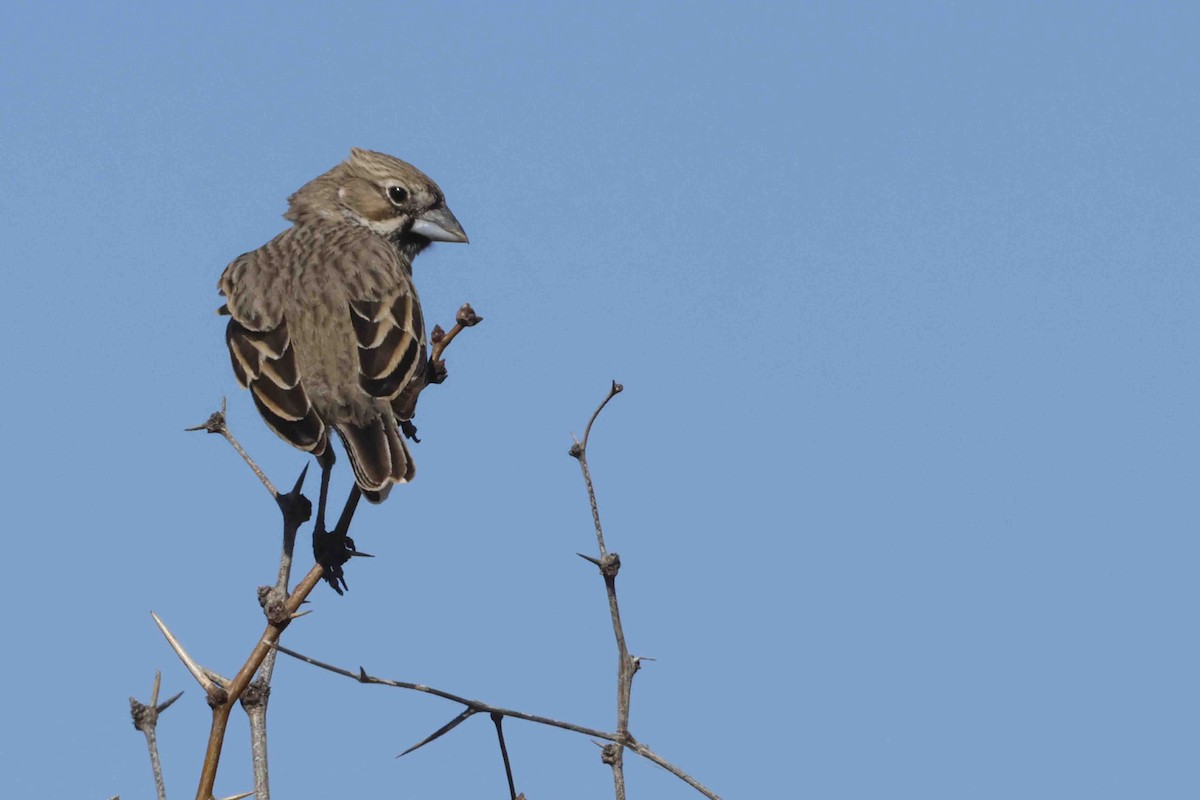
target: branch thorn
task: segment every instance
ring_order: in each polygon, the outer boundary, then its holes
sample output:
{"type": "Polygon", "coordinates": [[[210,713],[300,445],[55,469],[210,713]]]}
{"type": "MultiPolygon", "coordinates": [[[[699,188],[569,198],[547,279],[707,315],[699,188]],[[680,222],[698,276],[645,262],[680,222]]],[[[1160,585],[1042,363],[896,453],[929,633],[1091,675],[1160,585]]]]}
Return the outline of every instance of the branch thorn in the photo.
{"type": "Polygon", "coordinates": [[[173,650],[193,677],[210,698],[224,693],[224,689],[212,678],[209,672],[195,661],[161,619],[155,613],[151,612],[152,617],[173,650]]]}
{"type": "Polygon", "coordinates": [[[452,730],[468,718],[476,713],[476,709],[468,707],[462,712],[446,724],[417,744],[409,748],[396,757],[399,758],[410,753],[439,738],[446,733],[452,730]]]}

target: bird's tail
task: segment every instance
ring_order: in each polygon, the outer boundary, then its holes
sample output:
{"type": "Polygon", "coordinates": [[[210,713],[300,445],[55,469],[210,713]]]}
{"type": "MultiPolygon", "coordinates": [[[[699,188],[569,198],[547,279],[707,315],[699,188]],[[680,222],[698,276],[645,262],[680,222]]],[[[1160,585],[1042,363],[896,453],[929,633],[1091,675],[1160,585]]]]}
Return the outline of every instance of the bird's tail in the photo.
{"type": "Polygon", "coordinates": [[[335,428],[345,448],[355,476],[356,482],[368,500],[377,503],[385,499],[392,485],[411,481],[415,474],[415,467],[411,455],[390,414],[382,414],[377,418],[362,425],[346,423],[336,423],[335,428]]]}

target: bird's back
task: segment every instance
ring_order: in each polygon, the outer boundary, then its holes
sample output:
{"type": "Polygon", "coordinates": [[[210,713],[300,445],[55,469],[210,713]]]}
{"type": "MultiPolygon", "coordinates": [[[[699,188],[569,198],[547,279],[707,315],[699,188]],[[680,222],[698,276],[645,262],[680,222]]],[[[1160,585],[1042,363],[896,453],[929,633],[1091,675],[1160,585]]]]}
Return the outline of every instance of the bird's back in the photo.
{"type": "MultiPolygon", "coordinates": [[[[220,284],[234,318],[253,330],[273,329],[285,323],[294,351],[301,385],[319,416],[328,424],[347,423],[364,424],[389,408],[383,398],[372,397],[362,387],[359,343],[351,318],[351,301],[387,301],[399,295],[416,296],[407,267],[387,242],[356,225],[333,225],[298,225],[285,231],[264,246],[239,258],[226,269],[220,284]]],[[[424,331],[414,331],[423,342],[424,331]]]]}
{"type": "Polygon", "coordinates": [[[446,205],[440,188],[412,165],[385,154],[353,148],[348,159],[300,188],[290,198],[286,217],[295,224],[256,251],[244,254],[227,267],[218,283],[231,318],[226,336],[235,375],[250,390],[257,408],[269,426],[290,443],[317,456],[326,470],[332,465],[328,431],[336,430],[346,447],[359,486],[369,500],[380,500],[392,484],[411,481],[415,469],[396,424],[411,417],[417,396],[426,383],[428,357],[423,318],[411,277],[411,260],[433,241],[467,242],[467,235],[446,205]]]}

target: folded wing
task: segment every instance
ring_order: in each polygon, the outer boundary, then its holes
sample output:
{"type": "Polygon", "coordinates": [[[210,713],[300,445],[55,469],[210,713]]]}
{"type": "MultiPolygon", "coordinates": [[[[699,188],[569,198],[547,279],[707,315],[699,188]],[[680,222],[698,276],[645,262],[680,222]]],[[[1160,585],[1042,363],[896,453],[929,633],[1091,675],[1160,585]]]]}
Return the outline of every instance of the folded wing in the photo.
{"type": "Polygon", "coordinates": [[[242,386],[250,389],[255,404],[263,418],[276,433],[297,448],[319,455],[323,454],[328,440],[326,426],[314,409],[301,381],[285,320],[281,318],[275,327],[265,330],[254,330],[233,317],[227,327],[226,338],[235,375],[242,386]]]}

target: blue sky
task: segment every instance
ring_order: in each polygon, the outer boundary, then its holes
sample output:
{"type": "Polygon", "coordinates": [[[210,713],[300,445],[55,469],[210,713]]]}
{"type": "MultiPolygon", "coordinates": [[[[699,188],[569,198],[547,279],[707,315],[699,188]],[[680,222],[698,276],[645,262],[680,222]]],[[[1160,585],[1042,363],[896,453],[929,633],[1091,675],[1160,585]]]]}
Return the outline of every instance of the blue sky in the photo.
{"type": "MultiPolygon", "coordinates": [[[[450,381],[422,397],[417,481],[356,518],[355,537],[377,559],[353,564],[346,598],[323,588],[285,641],[312,656],[599,728],[614,727],[614,651],[601,582],[574,553],[595,548],[582,480],[565,451],[614,377],[627,387],[596,425],[590,454],[610,546],[624,561],[619,587],[631,651],[658,658],[635,679],[632,732],[725,797],[922,798],[1193,797],[1200,791],[1196,636],[1200,276],[1196,272],[1200,113],[1197,12],[1187,4],[684,4],[300,4],[12,6],[0,34],[0,221],[8,302],[0,323],[6,391],[0,394],[9,562],[3,588],[9,723],[0,734],[5,796],[152,797],[144,746],[128,722],[126,696],[146,697],[155,668],[182,698],[159,725],[171,796],[193,793],[209,716],[201,694],[156,633],[148,612],[157,611],[203,664],[231,675],[262,629],[254,587],[274,579],[278,514],[262,489],[219,438],[185,432],[228,399],[231,427],[278,485],[290,484],[306,460],[263,427],[229,370],[214,283],[226,263],[282,231],[286,196],[360,145],[413,161],[440,183],[472,244],[432,248],[415,269],[427,319],[447,323],[464,300],[487,318],[449,350],[450,381]]],[[[276,796],[504,797],[491,723],[481,718],[399,762],[392,757],[458,713],[442,701],[354,684],[291,662],[280,664],[270,714],[276,796]]],[[[535,797],[611,797],[611,776],[582,736],[509,723],[518,788],[535,797]]],[[[224,795],[250,788],[244,718],[235,715],[217,788],[224,795]]],[[[628,758],[631,797],[696,797],[662,769],[628,758]]],[[[343,459],[333,494],[348,488],[343,459]]]]}

